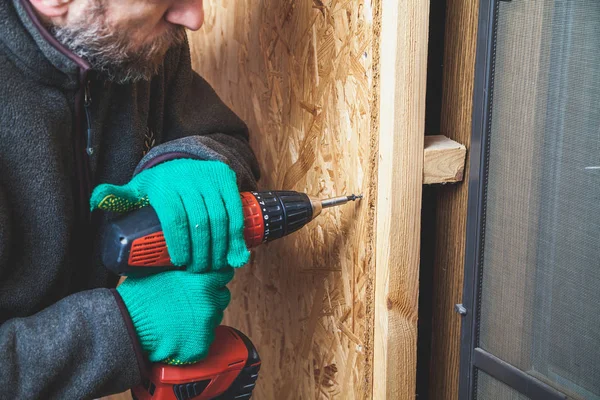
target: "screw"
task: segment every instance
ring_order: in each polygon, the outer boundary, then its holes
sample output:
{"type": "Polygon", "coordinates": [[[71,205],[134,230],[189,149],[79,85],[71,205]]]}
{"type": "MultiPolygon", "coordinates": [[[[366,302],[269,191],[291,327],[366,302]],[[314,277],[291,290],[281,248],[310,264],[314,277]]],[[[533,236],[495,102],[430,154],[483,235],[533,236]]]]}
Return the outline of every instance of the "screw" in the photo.
{"type": "Polygon", "coordinates": [[[455,307],[455,311],[462,316],[468,315],[467,314],[467,309],[462,305],[464,304],[456,304],[455,307]]]}

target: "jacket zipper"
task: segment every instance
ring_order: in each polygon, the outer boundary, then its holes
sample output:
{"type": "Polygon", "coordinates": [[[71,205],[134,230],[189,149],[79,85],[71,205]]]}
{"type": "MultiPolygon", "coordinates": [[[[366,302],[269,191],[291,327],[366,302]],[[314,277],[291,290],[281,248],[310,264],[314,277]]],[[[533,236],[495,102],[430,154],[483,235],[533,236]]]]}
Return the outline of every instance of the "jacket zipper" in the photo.
{"type": "Polygon", "coordinates": [[[92,101],[90,85],[90,80],[88,79],[85,86],[84,99],[84,108],[86,119],[87,134],[86,137],[86,152],[88,156],[92,156],[94,152],[92,127],[91,108],[92,101]]]}
{"type": "Polygon", "coordinates": [[[88,142],[92,135],[90,78],[88,76],[88,70],[82,69],[80,73],[80,87],[76,96],[75,111],[75,126],[73,147],[75,160],[78,191],[78,200],[79,218],[83,226],[87,226],[90,221],[89,205],[88,204],[91,191],[91,181],[90,154],[87,148],[92,148],[90,143],[86,144],[84,136],[88,136],[88,142]]]}

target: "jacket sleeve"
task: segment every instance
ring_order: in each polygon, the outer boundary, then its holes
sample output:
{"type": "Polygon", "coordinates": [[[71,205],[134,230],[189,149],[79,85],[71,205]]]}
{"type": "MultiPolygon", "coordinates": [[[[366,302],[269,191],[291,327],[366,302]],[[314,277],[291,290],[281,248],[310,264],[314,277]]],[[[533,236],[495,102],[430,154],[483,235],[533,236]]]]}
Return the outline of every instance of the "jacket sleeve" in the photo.
{"type": "Polygon", "coordinates": [[[240,190],[254,190],[260,173],[256,158],[249,144],[248,129],[242,120],[222,102],[214,90],[205,80],[192,70],[189,47],[187,42],[165,62],[164,103],[164,134],[162,143],[150,150],[137,167],[135,174],[169,159],[189,157],[205,160],[216,160],[226,162],[236,173],[240,190]]]}
{"type": "MultiPolygon", "coordinates": [[[[112,393],[122,392],[141,382],[141,371],[147,371],[145,362],[137,343],[130,339],[131,322],[117,292],[109,289],[98,289],[74,294],[28,317],[14,318],[21,311],[14,304],[14,295],[8,297],[5,285],[11,285],[3,275],[0,279],[0,352],[2,359],[0,366],[0,398],[15,399],[81,399],[98,397],[112,393]]],[[[6,201],[0,186],[0,271],[10,271],[14,274],[19,266],[9,265],[3,260],[8,260],[15,247],[11,245],[11,221],[6,201]]],[[[10,293],[26,296],[28,292],[22,287],[10,293]]],[[[30,282],[35,285],[35,276],[30,282]]],[[[42,265],[39,274],[43,276],[42,265]]]]}
{"type": "Polygon", "coordinates": [[[97,289],[72,295],[30,317],[9,319],[0,325],[0,352],[3,358],[0,370],[0,382],[3,398],[29,398],[76,399],[91,398],[124,391],[141,382],[140,370],[134,349],[124,321],[120,314],[115,296],[109,289],[97,289]]]}

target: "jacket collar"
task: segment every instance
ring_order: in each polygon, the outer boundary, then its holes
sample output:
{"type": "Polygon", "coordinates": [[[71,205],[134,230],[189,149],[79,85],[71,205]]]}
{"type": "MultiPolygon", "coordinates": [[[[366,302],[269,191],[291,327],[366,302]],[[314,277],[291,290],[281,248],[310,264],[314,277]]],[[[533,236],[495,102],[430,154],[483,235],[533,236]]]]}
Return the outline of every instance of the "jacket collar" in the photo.
{"type": "Polygon", "coordinates": [[[53,37],[43,25],[37,16],[28,0],[13,0],[9,1],[0,1],[0,46],[4,46],[9,50],[7,54],[26,74],[34,76],[48,84],[56,85],[66,88],[74,88],[84,81],[90,68],[89,63],[68,50],[53,37]]]}

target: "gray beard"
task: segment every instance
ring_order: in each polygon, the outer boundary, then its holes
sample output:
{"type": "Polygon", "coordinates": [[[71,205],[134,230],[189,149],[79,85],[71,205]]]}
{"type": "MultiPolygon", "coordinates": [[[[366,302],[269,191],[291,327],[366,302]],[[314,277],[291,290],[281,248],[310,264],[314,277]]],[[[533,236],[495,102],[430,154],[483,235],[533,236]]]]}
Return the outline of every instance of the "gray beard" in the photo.
{"type": "Polygon", "coordinates": [[[67,27],[50,27],[51,32],[56,39],[76,55],[90,63],[92,69],[96,71],[106,79],[120,84],[133,83],[144,80],[148,81],[157,74],[163,63],[165,55],[169,48],[183,44],[186,39],[186,33],[184,27],[177,27],[170,30],[150,43],[146,44],[134,50],[130,44],[128,32],[111,29],[106,25],[105,11],[102,0],[96,0],[87,14],[85,20],[67,27]]]}

